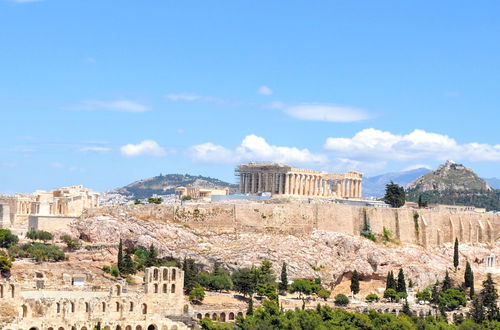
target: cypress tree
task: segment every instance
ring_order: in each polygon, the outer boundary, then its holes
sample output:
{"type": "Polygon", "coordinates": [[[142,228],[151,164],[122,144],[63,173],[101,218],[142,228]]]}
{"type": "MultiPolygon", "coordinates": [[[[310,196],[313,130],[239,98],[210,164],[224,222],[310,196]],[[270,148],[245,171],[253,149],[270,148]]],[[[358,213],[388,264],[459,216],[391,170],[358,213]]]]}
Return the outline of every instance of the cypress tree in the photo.
{"type": "Polygon", "coordinates": [[[464,287],[467,288],[471,287],[472,284],[473,286],[473,273],[469,262],[467,260],[464,276],[464,287]]]}
{"type": "Polygon", "coordinates": [[[472,282],[469,290],[469,295],[470,299],[473,299],[475,295],[474,282],[472,282]]]}
{"type": "Polygon", "coordinates": [[[287,271],[287,267],[285,262],[283,262],[282,267],[280,279],[279,288],[280,292],[286,292],[288,289],[288,284],[287,271]]]}
{"type": "Polygon", "coordinates": [[[147,267],[151,267],[156,266],[158,261],[157,259],[158,253],[153,244],[151,244],[149,248],[148,254],[145,262],[145,266],[147,267]]]}
{"type": "Polygon", "coordinates": [[[449,276],[448,270],[446,270],[445,278],[444,278],[442,286],[442,291],[445,291],[452,288],[452,282],[450,277],[449,276]]]}
{"type": "Polygon", "coordinates": [[[497,291],[495,287],[495,282],[493,281],[491,273],[487,273],[487,279],[483,283],[483,289],[481,290],[482,304],[484,306],[486,318],[490,321],[495,320],[499,316],[499,312],[497,304],[498,295],[497,291]]]}
{"type": "Polygon", "coordinates": [[[401,267],[398,274],[397,285],[396,291],[398,292],[402,292],[406,293],[407,292],[406,288],[406,284],[403,270],[401,267]]]}
{"type": "Polygon", "coordinates": [[[124,273],[123,258],[123,252],[122,239],[120,238],[118,250],[117,264],[118,270],[121,272],[119,273],[124,273]]]}
{"type": "Polygon", "coordinates": [[[122,267],[123,269],[121,272],[124,274],[134,274],[135,272],[135,268],[134,263],[132,259],[130,251],[127,250],[123,259],[122,267]]]}
{"type": "Polygon", "coordinates": [[[485,317],[485,314],[484,307],[479,298],[475,297],[473,299],[472,306],[470,312],[470,316],[475,323],[480,324],[484,321],[485,317]]]}
{"type": "Polygon", "coordinates": [[[357,271],[355,269],[352,274],[350,288],[351,292],[352,292],[355,294],[359,293],[360,289],[359,280],[359,275],[357,271]]]}
{"type": "Polygon", "coordinates": [[[458,238],[455,239],[454,248],[454,252],[453,263],[455,270],[456,272],[459,264],[459,247],[458,238]]]}
{"type": "Polygon", "coordinates": [[[396,290],[397,288],[396,282],[395,281],[394,276],[392,271],[389,271],[387,276],[386,283],[386,290],[388,289],[392,289],[396,290]]]}
{"type": "Polygon", "coordinates": [[[408,301],[406,298],[405,301],[403,304],[401,312],[405,314],[410,317],[412,316],[412,313],[408,303],[408,301]]]}

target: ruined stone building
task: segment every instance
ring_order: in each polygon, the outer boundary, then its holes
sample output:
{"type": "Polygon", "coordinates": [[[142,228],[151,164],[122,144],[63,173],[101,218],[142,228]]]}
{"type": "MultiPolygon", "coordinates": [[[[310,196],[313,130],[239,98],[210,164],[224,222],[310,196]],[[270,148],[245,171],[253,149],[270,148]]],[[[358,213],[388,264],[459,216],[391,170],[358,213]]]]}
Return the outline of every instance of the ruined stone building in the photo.
{"type": "Polygon", "coordinates": [[[48,192],[39,190],[31,194],[17,194],[10,196],[0,196],[0,228],[9,228],[21,233],[23,233],[29,230],[39,229],[40,222],[54,221],[55,224],[58,220],[68,220],[80,217],[85,209],[94,208],[99,206],[99,194],[81,185],[77,186],[63,187],[48,192]]]}
{"type": "Polygon", "coordinates": [[[9,321],[0,324],[0,329],[11,330],[92,330],[100,323],[101,329],[116,330],[171,330],[188,329],[184,323],[174,320],[189,316],[189,306],[186,302],[183,292],[184,272],[177,267],[152,267],[146,269],[142,288],[132,291],[118,283],[108,290],[102,291],[85,288],[69,290],[25,290],[21,291],[17,283],[7,282],[0,282],[0,307],[0,319],[9,321]]]}
{"type": "Polygon", "coordinates": [[[179,187],[175,189],[175,193],[177,197],[181,199],[188,196],[196,200],[211,201],[212,196],[224,196],[229,195],[229,188],[205,188],[199,187],[189,186],[187,187],[179,187]]]}
{"type": "Polygon", "coordinates": [[[288,165],[276,163],[250,163],[238,166],[237,171],[240,182],[240,192],[245,194],[270,193],[274,195],[303,196],[333,197],[342,198],[362,198],[362,173],[352,171],[342,174],[338,174],[323,172],[307,169],[294,168],[288,165]]]}

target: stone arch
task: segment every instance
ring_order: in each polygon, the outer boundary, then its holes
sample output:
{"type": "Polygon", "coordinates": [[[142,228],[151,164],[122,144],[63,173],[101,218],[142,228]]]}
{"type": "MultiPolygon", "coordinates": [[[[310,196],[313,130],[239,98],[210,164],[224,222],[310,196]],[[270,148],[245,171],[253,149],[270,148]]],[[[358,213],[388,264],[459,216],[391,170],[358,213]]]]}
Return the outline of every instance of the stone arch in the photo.
{"type": "Polygon", "coordinates": [[[115,291],[117,296],[120,296],[121,294],[121,287],[118,283],[115,287],[115,291]]]}
{"type": "Polygon", "coordinates": [[[119,325],[118,324],[115,328],[115,330],[122,330],[121,326],[119,325]]]}
{"type": "Polygon", "coordinates": [[[3,298],[4,296],[4,288],[3,284],[0,284],[0,298],[3,298]]]}
{"type": "Polygon", "coordinates": [[[212,320],[216,321],[218,318],[216,313],[213,313],[212,316],[212,320]]]}
{"type": "Polygon", "coordinates": [[[226,316],[225,312],[222,312],[220,315],[220,321],[225,322],[226,320],[226,316]]]}
{"type": "Polygon", "coordinates": [[[156,325],[154,324],[150,324],[147,329],[148,330],[157,330],[158,329],[156,325]]]}
{"type": "Polygon", "coordinates": [[[58,330],[65,330],[64,327],[59,327],[58,330]]]}
{"type": "Polygon", "coordinates": [[[158,285],[156,282],[154,285],[154,293],[158,293],[159,287],[158,289],[158,285]]]}
{"type": "Polygon", "coordinates": [[[163,284],[163,293],[168,293],[168,286],[165,282],[165,284],[163,284]]]}
{"type": "Polygon", "coordinates": [[[392,309],[392,312],[391,313],[395,315],[399,314],[397,313],[399,312],[395,309],[392,309]]]}
{"type": "Polygon", "coordinates": [[[169,269],[165,268],[163,270],[163,279],[164,281],[168,281],[168,270],[169,269]]]}
{"type": "Polygon", "coordinates": [[[205,313],[205,317],[204,315],[205,318],[210,318],[210,314],[209,313],[205,313]]]}
{"type": "Polygon", "coordinates": [[[237,315],[237,316],[242,317],[243,317],[243,313],[242,312],[238,312],[237,315]]]}
{"type": "Polygon", "coordinates": [[[54,330],[54,328],[50,327],[46,330],[54,330]]]}
{"type": "Polygon", "coordinates": [[[154,281],[158,281],[159,277],[159,270],[156,268],[154,268],[153,273],[153,279],[154,281]]]}
{"type": "Polygon", "coordinates": [[[230,312],[228,316],[229,321],[230,320],[234,320],[235,318],[235,314],[232,312],[230,312]]]}
{"type": "Polygon", "coordinates": [[[172,276],[171,280],[174,281],[176,280],[176,270],[174,269],[172,269],[172,276]]]}
{"type": "Polygon", "coordinates": [[[61,305],[58,301],[56,304],[56,313],[60,313],[61,311],[61,305]]]}
{"type": "Polygon", "coordinates": [[[90,304],[87,302],[85,302],[85,312],[88,312],[86,313],[90,312],[90,304]]]}
{"type": "Polygon", "coordinates": [[[102,302],[101,306],[102,304],[102,311],[103,313],[106,312],[106,303],[104,302],[102,302]]]}
{"type": "Polygon", "coordinates": [[[131,300],[129,308],[130,313],[131,312],[133,312],[134,308],[134,304],[131,300]]]}
{"type": "Polygon", "coordinates": [[[142,309],[141,307],[142,311],[142,314],[147,314],[147,306],[144,302],[142,305],[142,309]]]}
{"type": "Polygon", "coordinates": [[[87,330],[87,327],[84,326],[80,329],[83,330],[87,330]]]}
{"type": "Polygon", "coordinates": [[[72,302],[70,304],[70,309],[71,313],[74,313],[75,311],[75,304],[76,303],[72,302]]]}
{"type": "Polygon", "coordinates": [[[176,288],[175,284],[172,284],[171,287],[171,293],[175,293],[176,288]]]}
{"type": "Polygon", "coordinates": [[[135,329],[138,330],[142,330],[142,327],[139,325],[137,325],[135,329]]]}
{"type": "Polygon", "coordinates": [[[77,330],[76,326],[72,326],[71,329],[72,330],[77,330]]]}
{"type": "Polygon", "coordinates": [[[120,307],[121,307],[119,302],[116,302],[116,312],[119,312],[120,311],[120,307]]]}
{"type": "Polygon", "coordinates": [[[200,320],[203,318],[202,314],[200,313],[197,314],[197,319],[200,320]]]}
{"type": "Polygon", "coordinates": [[[103,328],[105,330],[111,330],[109,325],[108,325],[103,328]]]}
{"type": "Polygon", "coordinates": [[[11,298],[15,298],[15,286],[14,284],[10,284],[11,294],[11,298]]]}
{"type": "Polygon", "coordinates": [[[24,318],[28,317],[28,307],[26,305],[22,305],[22,317],[24,318]]]}
{"type": "Polygon", "coordinates": [[[125,328],[125,330],[132,330],[132,327],[129,325],[128,324],[125,328]]]}

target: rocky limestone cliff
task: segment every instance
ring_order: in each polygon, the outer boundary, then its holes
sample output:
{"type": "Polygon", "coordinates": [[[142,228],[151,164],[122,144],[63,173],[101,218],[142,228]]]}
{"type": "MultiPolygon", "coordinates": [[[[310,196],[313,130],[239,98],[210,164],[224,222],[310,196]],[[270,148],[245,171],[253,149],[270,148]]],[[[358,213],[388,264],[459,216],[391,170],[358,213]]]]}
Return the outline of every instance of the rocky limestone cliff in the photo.
{"type": "Polygon", "coordinates": [[[408,185],[408,190],[420,192],[435,191],[444,191],[448,190],[455,191],[492,191],[492,188],[482,179],[473,172],[473,170],[452,161],[448,161],[443,165],[439,166],[437,170],[433,171],[422,176],[408,185]]]}
{"type": "MultiPolygon", "coordinates": [[[[375,243],[364,238],[339,233],[316,230],[309,234],[295,235],[244,232],[221,234],[207,232],[201,233],[182,225],[160,220],[139,219],[124,212],[122,215],[89,217],[74,223],[72,228],[73,234],[92,242],[116,243],[121,237],[126,245],[139,245],[145,247],[153,244],[158,248],[160,255],[182,259],[185,257],[194,259],[206,269],[211,268],[216,260],[228,269],[232,269],[260,264],[265,258],[273,262],[274,269],[278,275],[282,262],[287,262],[290,278],[310,278],[321,277],[324,283],[333,287],[343,280],[350,278],[352,271],[357,270],[365,279],[384,280],[388,271],[404,268],[407,278],[411,278],[417,286],[429,285],[442,278],[446,269],[451,269],[453,248],[451,244],[432,250],[427,250],[419,246],[375,243]]],[[[500,254],[500,246],[495,244],[493,253],[491,248],[484,245],[473,246],[461,244],[461,262],[463,266],[466,259],[471,261],[479,279],[482,273],[478,267],[485,255],[500,254]]]]}

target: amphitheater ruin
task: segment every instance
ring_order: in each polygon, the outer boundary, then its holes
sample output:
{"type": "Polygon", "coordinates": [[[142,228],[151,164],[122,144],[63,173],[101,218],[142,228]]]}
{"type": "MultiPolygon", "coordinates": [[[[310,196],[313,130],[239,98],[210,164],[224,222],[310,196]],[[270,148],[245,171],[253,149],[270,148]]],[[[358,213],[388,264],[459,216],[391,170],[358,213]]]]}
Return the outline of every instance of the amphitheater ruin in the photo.
{"type": "Polygon", "coordinates": [[[8,323],[0,325],[3,330],[92,330],[99,324],[102,329],[115,330],[165,330],[188,329],[184,323],[172,319],[189,315],[190,311],[183,294],[184,271],[174,267],[152,267],[145,270],[143,287],[136,291],[130,290],[125,283],[118,283],[108,290],[104,291],[93,291],[85,287],[72,290],[20,290],[19,285],[11,282],[0,282],[0,303],[7,303],[18,310],[8,323]]]}

